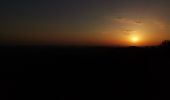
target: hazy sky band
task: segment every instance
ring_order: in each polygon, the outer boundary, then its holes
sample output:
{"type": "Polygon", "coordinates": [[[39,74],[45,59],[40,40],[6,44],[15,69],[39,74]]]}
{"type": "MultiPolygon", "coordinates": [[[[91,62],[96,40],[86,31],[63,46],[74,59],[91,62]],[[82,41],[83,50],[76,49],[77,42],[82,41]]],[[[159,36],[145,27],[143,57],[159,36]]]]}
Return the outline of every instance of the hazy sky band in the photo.
{"type": "Polygon", "coordinates": [[[1,28],[0,33],[1,37],[1,41],[10,41],[29,42],[33,43],[39,42],[46,43],[56,43],[91,44],[91,43],[98,44],[114,44],[125,45],[126,39],[131,33],[135,31],[142,35],[143,35],[143,41],[147,44],[145,41],[152,41],[149,43],[156,43],[161,40],[170,38],[169,32],[169,28],[170,18],[169,20],[170,12],[169,14],[170,6],[170,1],[166,0],[1,0],[0,4],[1,10],[1,15],[0,19],[1,21],[0,26],[1,28]]]}

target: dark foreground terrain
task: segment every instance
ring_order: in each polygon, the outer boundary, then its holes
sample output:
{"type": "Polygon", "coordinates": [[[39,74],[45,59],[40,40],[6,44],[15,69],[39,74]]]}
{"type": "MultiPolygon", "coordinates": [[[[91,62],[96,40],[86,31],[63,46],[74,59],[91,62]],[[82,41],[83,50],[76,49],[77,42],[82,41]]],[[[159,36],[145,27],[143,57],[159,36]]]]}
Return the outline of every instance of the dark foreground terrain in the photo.
{"type": "Polygon", "coordinates": [[[170,53],[168,48],[158,47],[146,47],[140,48],[134,47],[124,48],[102,47],[56,47],[48,46],[40,47],[30,46],[26,47],[22,46],[16,47],[18,46],[0,46],[0,72],[5,74],[3,75],[4,79],[1,79],[1,95],[0,100],[5,100],[32,99],[45,99],[52,100],[50,99],[69,100],[114,100],[130,99],[139,100],[163,100],[169,96],[169,84],[170,76],[169,78],[170,57],[170,53]]]}

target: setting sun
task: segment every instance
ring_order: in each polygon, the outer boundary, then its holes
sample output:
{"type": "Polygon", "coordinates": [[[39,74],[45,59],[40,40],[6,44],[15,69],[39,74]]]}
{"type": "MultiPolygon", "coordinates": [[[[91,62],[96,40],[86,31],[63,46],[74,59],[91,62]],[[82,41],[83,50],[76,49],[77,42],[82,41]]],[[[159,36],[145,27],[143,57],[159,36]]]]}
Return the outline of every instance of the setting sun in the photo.
{"type": "Polygon", "coordinates": [[[131,38],[131,41],[135,43],[139,41],[139,38],[135,36],[131,38]]]}
{"type": "Polygon", "coordinates": [[[139,36],[131,36],[130,39],[131,42],[134,43],[138,43],[140,41],[139,36]]]}

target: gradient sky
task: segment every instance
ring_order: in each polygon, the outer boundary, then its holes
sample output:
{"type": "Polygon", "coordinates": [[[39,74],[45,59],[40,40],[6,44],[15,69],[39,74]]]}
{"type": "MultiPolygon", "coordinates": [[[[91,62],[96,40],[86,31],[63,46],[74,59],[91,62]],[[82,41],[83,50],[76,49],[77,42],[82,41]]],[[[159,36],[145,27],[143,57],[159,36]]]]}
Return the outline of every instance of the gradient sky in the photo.
{"type": "Polygon", "coordinates": [[[170,0],[0,0],[0,43],[33,44],[57,44],[65,45],[69,44],[73,45],[132,45],[129,40],[133,35],[139,36],[141,42],[135,45],[154,45],[160,43],[161,40],[170,39],[170,0]]]}

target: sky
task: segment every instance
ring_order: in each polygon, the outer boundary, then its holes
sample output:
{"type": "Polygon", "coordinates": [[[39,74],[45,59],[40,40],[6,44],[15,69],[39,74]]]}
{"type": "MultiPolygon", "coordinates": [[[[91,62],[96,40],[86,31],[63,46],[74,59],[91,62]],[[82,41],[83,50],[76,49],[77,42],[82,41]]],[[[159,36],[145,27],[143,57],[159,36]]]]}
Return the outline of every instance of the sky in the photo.
{"type": "Polygon", "coordinates": [[[138,45],[156,45],[165,40],[170,39],[170,1],[168,0],[0,0],[0,44],[13,44],[11,43],[20,44],[39,44],[62,45],[117,45],[121,46],[138,45]],[[139,40],[136,42],[132,41],[135,36],[139,40]]]}

